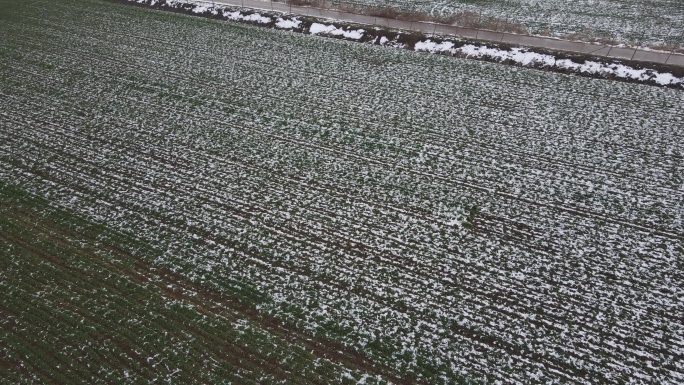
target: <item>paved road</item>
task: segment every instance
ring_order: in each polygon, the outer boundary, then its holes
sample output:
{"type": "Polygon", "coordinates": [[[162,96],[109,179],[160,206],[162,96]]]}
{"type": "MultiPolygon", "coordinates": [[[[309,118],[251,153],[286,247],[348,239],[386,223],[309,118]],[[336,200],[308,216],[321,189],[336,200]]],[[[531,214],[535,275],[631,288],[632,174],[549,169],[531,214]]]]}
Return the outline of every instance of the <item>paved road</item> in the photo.
{"type": "Polygon", "coordinates": [[[598,44],[560,40],[552,38],[504,33],[423,22],[413,22],[362,15],[333,10],[289,5],[281,2],[273,2],[258,0],[219,0],[215,1],[197,1],[207,3],[228,5],[254,9],[259,9],[338,20],[355,23],[379,26],[395,29],[407,30],[469,38],[478,40],[508,43],[526,47],[593,55],[617,59],[629,59],[638,61],[671,65],[684,67],[684,55],[673,53],[648,51],[631,48],[612,47],[598,44]]]}

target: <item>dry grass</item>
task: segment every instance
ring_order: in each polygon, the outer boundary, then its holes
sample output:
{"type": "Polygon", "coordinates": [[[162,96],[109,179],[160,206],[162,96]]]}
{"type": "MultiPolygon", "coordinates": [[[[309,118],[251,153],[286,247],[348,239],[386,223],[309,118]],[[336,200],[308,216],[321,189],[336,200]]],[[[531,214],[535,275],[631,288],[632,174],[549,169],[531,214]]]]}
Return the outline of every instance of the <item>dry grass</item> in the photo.
{"type": "Polygon", "coordinates": [[[559,37],[566,40],[588,42],[597,43],[608,46],[613,46],[621,44],[619,41],[611,37],[606,37],[605,33],[601,33],[598,31],[592,29],[586,28],[579,32],[562,36],[559,37]]]}
{"type": "Polygon", "coordinates": [[[286,3],[290,5],[299,6],[307,6],[321,8],[330,8],[328,7],[327,7],[324,1],[316,0],[286,0],[286,3]]]}
{"type": "Polygon", "coordinates": [[[591,40],[594,31],[587,29],[582,30],[582,31],[562,36],[563,39],[574,41],[587,41],[591,40]]]}
{"type": "Polygon", "coordinates": [[[462,27],[469,28],[475,28],[479,29],[484,28],[484,21],[480,14],[468,11],[464,11],[454,15],[456,19],[455,24],[462,27]]]}
{"type": "Polygon", "coordinates": [[[521,24],[507,23],[506,23],[501,31],[502,32],[504,32],[518,34],[522,35],[529,34],[527,27],[521,24]]]}
{"type": "MultiPolygon", "coordinates": [[[[430,15],[428,16],[430,21],[441,24],[450,25],[454,25],[459,23],[461,19],[463,19],[461,14],[452,14],[450,15],[430,15]]],[[[467,25],[459,25],[464,27],[467,25]]]]}
{"type": "MultiPolygon", "coordinates": [[[[591,42],[601,44],[607,46],[616,46],[621,44],[621,42],[613,38],[605,37],[601,37],[599,32],[590,29],[586,29],[579,32],[572,34],[560,36],[563,39],[576,41],[591,42]]],[[[645,46],[648,48],[665,52],[684,54],[684,47],[677,44],[653,44],[645,46]]],[[[625,44],[628,47],[633,48],[641,46],[640,42],[632,41],[625,44]]],[[[541,31],[539,34],[543,36],[551,36],[547,29],[546,31],[541,31]]]]}
{"type": "Polygon", "coordinates": [[[373,7],[369,8],[365,8],[360,10],[361,13],[369,16],[382,17],[384,18],[417,22],[429,20],[429,15],[425,13],[421,12],[417,12],[403,11],[390,8],[382,7],[373,7]]]}
{"type": "Polygon", "coordinates": [[[610,46],[616,46],[620,44],[621,43],[617,40],[609,38],[598,38],[593,41],[595,42],[603,45],[610,46]]]}
{"type": "Polygon", "coordinates": [[[684,54],[684,47],[683,47],[678,44],[654,44],[652,45],[648,45],[647,47],[654,50],[665,51],[663,52],[679,53],[684,54]]]}

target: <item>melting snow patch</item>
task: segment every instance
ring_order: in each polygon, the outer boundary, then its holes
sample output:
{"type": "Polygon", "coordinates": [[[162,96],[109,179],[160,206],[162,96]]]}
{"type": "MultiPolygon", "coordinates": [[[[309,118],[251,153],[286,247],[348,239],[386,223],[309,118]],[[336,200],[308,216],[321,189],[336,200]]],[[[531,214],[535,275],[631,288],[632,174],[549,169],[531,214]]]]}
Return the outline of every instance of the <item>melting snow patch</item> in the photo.
{"type": "Polygon", "coordinates": [[[684,84],[684,79],[675,77],[671,74],[669,73],[655,73],[654,79],[653,79],[657,84],[664,85],[669,85],[684,84]]]}
{"type": "Polygon", "coordinates": [[[514,48],[509,54],[507,58],[520,63],[524,65],[528,65],[534,63],[539,63],[545,66],[554,66],[556,62],[556,58],[554,56],[529,52],[526,52],[519,48],[514,48]]]}
{"type": "Polygon", "coordinates": [[[271,18],[263,16],[258,13],[256,13],[249,15],[243,15],[238,11],[233,12],[224,12],[224,16],[231,20],[234,20],[238,21],[242,20],[247,21],[252,21],[265,24],[272,22],[271,18]]]}
{"type": "Polygon", "coordinates": [[[585,63],[581,65],[580,65],[579,69],[581,72],[585,72],[594,74],[596,73],[600,73],[602,69],[602,67],[601,63],[590,61],[585,61],[585,63]]]}
{"type": "Polygon", "coordinates": [[[430,41],[432,40],[428,40],[424,42],[418,42],[415,46],[417,51],[426,51],[434,53],[437,52],[453,52],[453,43],[449,42],[437,43],[430,41]]]}
{"type": "Polygon", "coordinates": [[[358,40],[362,38],[365,31],[362,29],[357,29],[359,30],[345,31],[341,31],[345,38],[346,38],[358,40]]]}
{"type": "Polygon", "coordinates": [[[203,5],[198,4],[193,8],[192,12],[196,14],[203,14],[208,11],[210,7],[203,5]]]}
{"type": "Polygon", "coordinates": [[[528,52],[521,48],[514,48],[509,51],[485,46],[477,46],[470,44],[463,45],[462,47],[454,48],[454,44],[450,42],[437,43],[430,40],[415,43],[415,50],[436,53],[442,52],[465,55],[466,57],[487,58],[499,61],[511,61],[525,66],[538,65],[560,69],[567,69],[582,73],[593,74],[645,81],[651,80],[660,85],[671,85],[684,84],[684,79],[676,77],[669,73],[661,73],[648,69],[637,69],[620,64],[607,64],[591,61],[586,61],[582,64],[576,63],[568,59],[557,59],[551,55],[528,52]]]}
{"type": "Polygon", "coordinates": [[[650,77],[647,70],[644,69],[640,70],[634,69],[630,67],[619,64],[614,65],[610,67],[615,73],[619,77],[635,79],[640,80],[645,80],[650,77]]]}
{"type": "Polygon", "coordinates": [[[224,16],[231,20],[241,20],[242,18],[242,16],[240,12],[239,11],[233,12],[225,12],[224,10],[224,16]]]}
{"type": "Polygon", "coordinates": [[[404,44],[398,42],[398,38],[393,39],[395,40],[391,40],[385,36],[381,36],[380,38],[376,40],[376,44],[378,44],[382,46],[386,46],[396,48],[405,48],[404,44]]]}
{"type": "Polygon", "coordinates": [[[246,15],[248,16],[243,16],[243,20],[248,21],[253,21],[264,24],[269,23],[273,20],[272,19],[268,17],[262,16],[258,13],[254,13],[256,14],[246,15]]]}
{"type": "Polygon", "coordinates": [[[338,28],[333,25],[326,25],[318,23],[313,23],[310,28],[310,34],[315,35],[321,34],[336,35],[343,35],[345,38],[357,40],[362,38],[365,31],[362,29],[348,31],[338,28]]]}
{"type": "Polygon", "coordinates": [[[553,66],[556,64],[556,60],[554,56],[529,52],[527,52],[520,48],[514,48],[510,51],[502,50],[495,48],[491,48],[484,46],[465,45],[452,51],[459,52],[466,55],[468,57],[476,57],[480,58],[484,57],[497,59],[500,61],[510,60],[517,63],[527,66],[531,64],[542,64],[545,66],[553,66]]]}
{"type": "Polygon", "coordinates": [[[326,25],[318,23],[313,23],[310,28],[310,34],[314,35],[319,34],[328,34],[337,29],[335,26],[331,25],[326,25]]]}
{"type": "Polygon", "coordinates": [[[299,28],[301,24],[301,21],[296,18],[295,18],[291,20],[287,20],[280,18],[278,18],[276,24],[274,25],[278,28],[284,29],[288,29],[299,28]]]}

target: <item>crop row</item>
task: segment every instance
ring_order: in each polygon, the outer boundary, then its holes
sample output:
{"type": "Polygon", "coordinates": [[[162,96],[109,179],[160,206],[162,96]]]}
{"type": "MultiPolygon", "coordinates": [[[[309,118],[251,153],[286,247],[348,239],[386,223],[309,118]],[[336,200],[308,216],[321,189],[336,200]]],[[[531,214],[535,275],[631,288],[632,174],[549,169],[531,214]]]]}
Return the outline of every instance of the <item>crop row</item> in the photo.
{"type": "Polygon", "coordinates": [[[138,234],[163,252],[156,262],[194,281],[216,286],[226,279],[250,282],[273,299],[260,310],[298,325],[312,335],[335,339],[386,365],[436,381],[460,375],[483,379],[527,382],[531,379],[582,382],[615,382],[645,376],[653,382],[676,382],[681,375],[682,332],[674,327],[681,312],[682,196],[682,144],[678,111],[683,95],[675,91],[584,79],[470,61],[403,52],[129,9],[118,12],[90,12],[88,18],[66,22],[34,16],[33,23],[9,25],[21,32],[17,41],[0,43],[5,58],[0,91],[8,108],[2,114],[2,178],[119,229],[138,234]]]}
{"type": "Polygon", "coordinates": [[[337,356],[333,363],[322,345],[300,340],[300,335],[271,324],[262,318],[256,318],[228,296],[210,295],[199,286],[152,266],[146,261],[155,251],[131,238],[85,221],[69,213],[49,207],[44,200],[31,197],[16,189],[0,185],[1,234],[4,259],[1,285],[6,295],[2,302],[3,320],[2,353],[6,368],[2,379],[13,382],[64,383],[193,382],[284,383],[331,382],[346,378],[358,381],[365,377],[370,381],[372,377],[337,356]]]}

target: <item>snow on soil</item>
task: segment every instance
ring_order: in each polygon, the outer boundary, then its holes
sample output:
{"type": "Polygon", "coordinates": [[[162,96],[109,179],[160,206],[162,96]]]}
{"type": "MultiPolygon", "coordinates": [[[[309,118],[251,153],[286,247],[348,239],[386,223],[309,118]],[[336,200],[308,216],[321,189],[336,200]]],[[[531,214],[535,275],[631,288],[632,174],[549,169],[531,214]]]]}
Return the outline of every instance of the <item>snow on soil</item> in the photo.
{"type": "Polygon", "coordinates": [[[210,10],[210,8],[214,8],[203,4],[198,4],[193,9],[193,13],[198,14],[203,14],[210,10]]]}
{"type": "Polygon", "coordinates": [[[448,53],[470,57],[495,59],[499,61],[511,61],[526,66],[534,64],[541,64],[545,67],[561,69],[568,69],[584,73],[614,76],[620,78],[645,81],[652,80],[660,85],[671,85],[684,84],[684,79],[676,77],[669,73],[662,73],[647,69],[637,69],[621,64],[606,64],[590,61],[586,61],[582,64],[566,59],[558,59],[552,55],[542,54],[526,51],[522,48],[514,48],[509,51],[486,46],[477,46],[470,44],[463,45],[462,47],[454,48],[454,43],[448,42],[437,43],[428,39],[415,44],[415,51],[425,51],[433,53],[448,53]]]}
{"type": "Polygon", "coordinates": [[[313,23],[310,28],[310,34],[315,35],[323,34],[326,35],[333,35],[337,36],[341,35],[348,39],[358,40],[362,38],[365,31],[362,29],[346,31],[344,29],[338,28],[333,25],[328,25],[317,23],[313,23]]]}
{"type": "Polygon", "coordinates": [[[223,14],[231,20],[240,21],[248,21],[255,22],[263,24],[267,24],[273,21],[271,18],[264,16],[258,13],[248,15],[244,15],[238,11],[233,12],[226,12],[223,14]]]}
{"type": "Polygon", "coordinates": [[[278,28],[283,29],[290,29],[299,28],[301,24],[301,20],[295,18],[291,20],[281,19],[283,18],[278,18],[276,24],[274,25],[278,28]]]}

